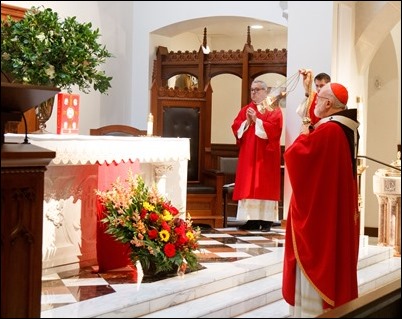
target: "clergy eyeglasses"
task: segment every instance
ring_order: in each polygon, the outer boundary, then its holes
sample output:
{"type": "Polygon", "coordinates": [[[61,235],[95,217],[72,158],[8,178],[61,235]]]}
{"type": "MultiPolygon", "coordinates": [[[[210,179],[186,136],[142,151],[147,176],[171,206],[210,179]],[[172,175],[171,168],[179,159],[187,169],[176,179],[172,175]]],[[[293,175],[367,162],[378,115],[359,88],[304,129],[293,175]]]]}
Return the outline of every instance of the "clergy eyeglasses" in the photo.
{"type": "Polygon", "coordinates": [[[263,90],[263,88],[251,88],[250,92],[252,93],[256,92],[257,93],[261,90],[263,90]]]}

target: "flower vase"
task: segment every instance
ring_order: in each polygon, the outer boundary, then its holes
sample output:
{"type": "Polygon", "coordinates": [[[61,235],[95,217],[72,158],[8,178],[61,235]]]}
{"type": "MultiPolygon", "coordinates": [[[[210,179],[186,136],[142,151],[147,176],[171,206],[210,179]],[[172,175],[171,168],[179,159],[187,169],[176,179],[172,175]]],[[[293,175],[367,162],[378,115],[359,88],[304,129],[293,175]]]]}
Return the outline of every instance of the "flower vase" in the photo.
{"type": "Polygon", "coordinates": [[[32,133],[39,134],[49,134],[51,133],[46,130],[46,123],[50,118],[53,110],[54,100],[55,102],[55,98],[54,96],[36,106],[35,109],[36,116],[39,123],[39,129],[32,133]]]}
{"type": "Polygon", "coordinates": [[[156,264],[152,262],[151,261],[148,268],[143,267],[143,270],[144,276],[149,277],[151,277],[156,275],[156,264]]]}
{"type": "Polygon", "coordinates": [[[142,268],[143,268],[143,273],[145,278],[154,278],[152,277],[159,278],[163,278],[175,276],[177,273],[177,268],[175,265],[172,270],[161,271],[157,272],[157,267],[155,262],[151,261],[149,264],[149,266],[147,269],[144,265],[142,268]]]}

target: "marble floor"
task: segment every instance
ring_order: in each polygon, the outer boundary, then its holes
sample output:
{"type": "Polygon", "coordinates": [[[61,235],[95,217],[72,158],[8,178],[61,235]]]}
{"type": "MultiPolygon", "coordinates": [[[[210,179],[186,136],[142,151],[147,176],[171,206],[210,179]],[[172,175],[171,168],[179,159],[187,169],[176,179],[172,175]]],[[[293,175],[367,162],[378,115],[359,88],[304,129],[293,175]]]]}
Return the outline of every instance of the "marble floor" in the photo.
{"type": "MultiPolygon", "coordinates": [[[[76,269],[64,271],[42,276],[42,290],[41,307],[42,311],[66,306],[67,305],[102,296],[115,293],[114,285],[132,285],[137,283],[137,275],[135,269],[130,265],[124,268],[117,269],[103,273],[98,273],[96,264],[95,266],[81,269],[76,269]]],[[[200,249],[197,254],[200,265],[204,266],[213,263],[229,263],[254,256],[270,253],[269,247],[282,247],[284,240],[284,232],[281,228],[274,229],[270,232],[252,231],[238,230],[236,227],[222,229],[202,228],[202,234],[199,241],[200,249]]],[[[164,279],[165,278],[155,278],[153,281],[164,279]]],[[[146,283],[148,279],[144,278],[143,282],[146,283]]]]}
{"type": "MultiPolygon", "coordinates": [[[[86,317],[107,317],[111,314],[121,317],[135,317],[116,310],[130,308],[125,299],[136,294],[135,298],[140,299],[155,295],[155,289],[163,291],[162,297],[174,294],[181,294],[177,291],[163,284],[169,282],[175,278],[156,278],[142,282],[141,286],[137,285],[137,277],[135,269],[129,265],[127,267],[103,273],[99,273],[96,266],[80,269],[70,269],[42,276],[42,296],[41,301],[42,311],[41,318],[86,317]]],[[[221,229],[203,228],[198,255],[200,270],[184,275],[185,279],[179,283],[175,282],[178,290],[180,285],[199,287],[201,282],[206,288],[208,284],[213,285],[222,277],[237,276],[246,266],[248,272],[257,266],[271,264],[273,276],[267,279],[272,287],[276,285],[280,294],[281,262],[283,258],[284,230],[279,227],[273,227],[270,232],[240,230],[236,227],[220,228],[221,229]]],[[[287,307],[282,300],[278,300],[281,305],[276,307],[276,311],[281,310],[284,314],[272,314],[271,317],[286,317],[287,307]]],[[[389,266],[394,273],[397,268],[400,279],[400,257],[396,265],[389,266]]],[[[187,317],[198,317],[194,312],[187,317]]],[[[161,314],[161,318],[170,316],[166,314],[161,314]]],[[[262,317],[267,317],[268,309],[262,317]]],[[[150,318],[158,314],[149,314],[150,318]]],[[[228,291],[223,298],[228,298],[228,291]]],[[[261,279],[268,275],[262,274],[261,279]]],[[[256,317],[255,313],[249,316],[256,317]]],[[[220,317],[233,317],[223,315],[220,317]]],[[[247,317],[246,313],[243,317],[247,317]]]]}

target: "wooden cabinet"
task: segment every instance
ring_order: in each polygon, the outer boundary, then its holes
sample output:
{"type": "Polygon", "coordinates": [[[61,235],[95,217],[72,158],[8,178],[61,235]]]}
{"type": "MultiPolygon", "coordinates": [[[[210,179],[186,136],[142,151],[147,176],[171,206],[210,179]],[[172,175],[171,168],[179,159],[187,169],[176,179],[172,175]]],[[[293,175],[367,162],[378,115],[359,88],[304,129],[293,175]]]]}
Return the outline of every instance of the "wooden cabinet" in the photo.
{"type": "Polygon", "coordinates": [[[55,156],[56,152],[26,143],[4,143],[4,129],[8,120],[15,120],[14,116],[53,96],[59,91],[55,88],[7,83],[2,83],[1,106],[1,206],[1,318],[40,318],[41,296],[42,246],[43,208],[44,190],[44,174],[46,167],[55,156]]]}
{"type": "Polygon", "coordinates": [[[3,144],[1,151],[1,276],[1,318],[40,318],[41,296],[42,248],[43,203],[44,181],[44,173],[48,164],[56,153],[30,144],[3,144]]]}

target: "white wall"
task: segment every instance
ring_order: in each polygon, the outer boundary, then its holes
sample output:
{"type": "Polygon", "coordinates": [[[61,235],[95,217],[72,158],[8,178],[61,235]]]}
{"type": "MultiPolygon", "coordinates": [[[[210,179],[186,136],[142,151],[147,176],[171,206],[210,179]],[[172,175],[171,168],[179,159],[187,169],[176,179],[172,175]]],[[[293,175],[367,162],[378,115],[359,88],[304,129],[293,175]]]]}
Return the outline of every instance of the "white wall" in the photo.
{"type": "MultiPolygon", "coordinates": [[[[294,1],[288,1],[288,7],[289,14],[288,23],[288,72],[287,77],[290,77],[301,68],[307,68],[312,69],[314,73],[324,72],[330,74],[333,55],[333,39],[332,35],[333,25],[333,1],[310,2],[294,1]]],[[[287,98],[285,133],[285,147],[288,147],[300,133],[301,119],[296,115],[296,108],[304,96],[304,89],[302,85],[299,85],[287,98]]],[[[291,192],[291,188],[286,170],[285,171],[284,200],[284,217],[286,220],[291,192]]]]}
{"type": "MultiPolygon", "coordinates": [[[[398,129],[398,121],[395,117],[400,111],[400,105],[395,97],[395,93],[398,92],[400,83],[398,80],[398,71],[395,67],[397,58],[393,49],[394,45],[391,37],[389,35],[385,40],[374,57],[370,65],[368,79],[368,99],[364,106],[367,110],[367,140],[368,142],[365,155],[388,164],[396,160],[397,144],[400,143],[400,125],[398,129]]],[[[387,168],[382,165],[368,160],[366,163],[368,167],[366,170],[365,206],[366,220],[365,225],[368,227],[377,227],[379,218],[378,215],[378,202],[376,197],[373,193],[373,188],[372,177],[378,168],[387,168]]]]}

